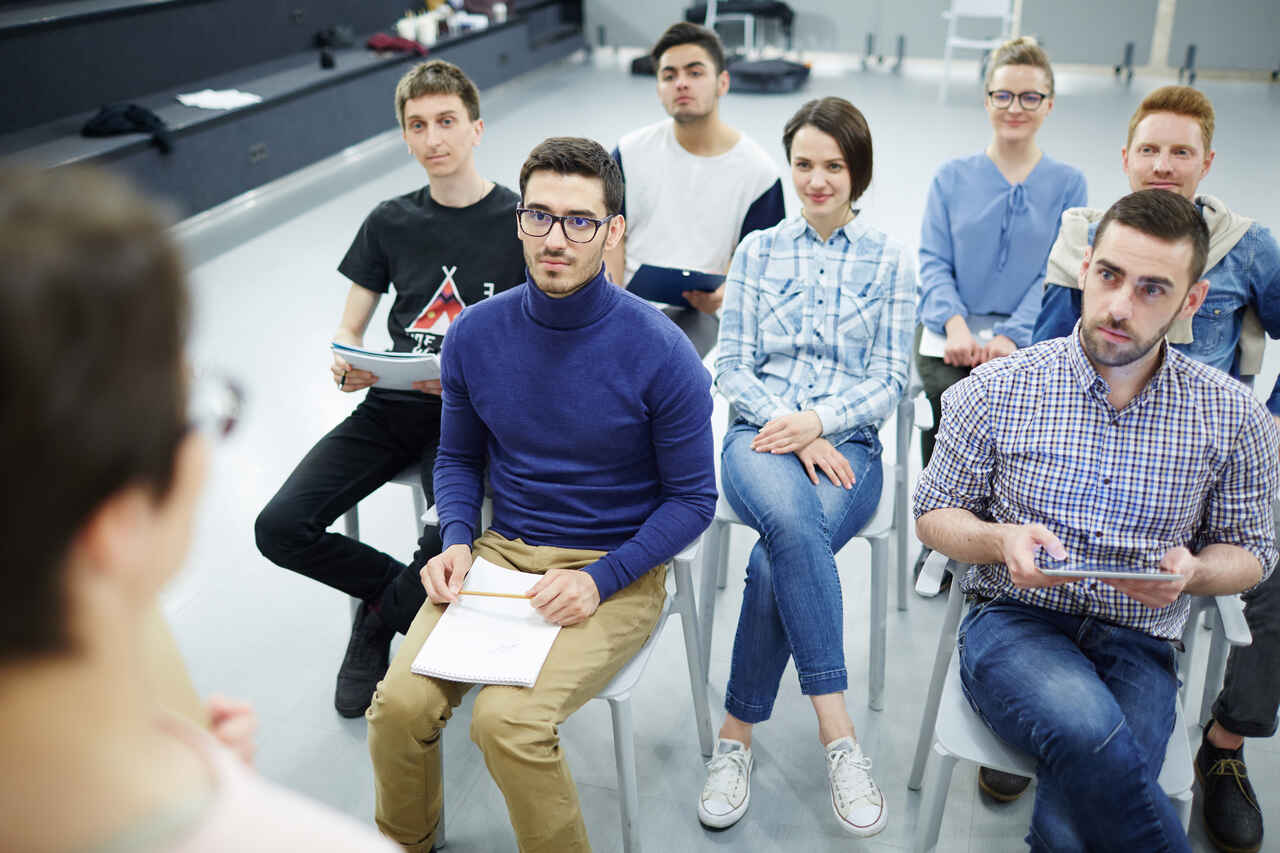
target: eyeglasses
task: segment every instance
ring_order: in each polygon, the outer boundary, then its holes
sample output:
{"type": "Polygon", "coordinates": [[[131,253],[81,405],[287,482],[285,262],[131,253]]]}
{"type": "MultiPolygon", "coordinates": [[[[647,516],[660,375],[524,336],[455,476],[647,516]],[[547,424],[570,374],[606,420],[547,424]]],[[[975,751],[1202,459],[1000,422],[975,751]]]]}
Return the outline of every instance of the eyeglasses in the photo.
{"type": "Polygon", "coordinates": [[[986,92],[996,109],[1008,110],[1016,97],[1022,109],[1029,111],[1036,111],[1044,100],[1048,98],[1048,94],[1035,91],[1026,91],[1017,93],[1007,90],[994,90],[986,92]]]}
{"type": "Polygon", "coordinates": [[[516,212],[519,229],[530,237],[543,237],[548,235],[557,222],[561,225],[562,231],[567,240],[577,243],[590,243],[597,234],[600,227],[608,223],[617,214],[598,219],[578,215],[560,216],[540,210],[517,207],[516,212]]]}
{"type": "Polygon", "coordinates": [[[244,401],[244,394],[238,383],[223,375],[195,369],[189,377],[187,423],[189,430],[194,430],[215,441],[226,437],[232,432],[239,420],[244,401]]]}

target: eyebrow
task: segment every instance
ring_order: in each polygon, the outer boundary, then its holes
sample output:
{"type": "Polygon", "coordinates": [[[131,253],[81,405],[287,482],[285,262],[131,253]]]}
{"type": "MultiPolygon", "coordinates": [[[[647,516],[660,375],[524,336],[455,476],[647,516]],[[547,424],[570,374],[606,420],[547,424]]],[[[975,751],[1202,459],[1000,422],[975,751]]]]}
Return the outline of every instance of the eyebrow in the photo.
{"type": "MultiPolygon", "coordinates": [[[[598,219],[604,218],[593,210],[589,209],[576,209],[567,211],[564,216],[577,216],[598,219]]],[[[549,213],[552,213],[551,207],[538,202],[529,202],[523,205],[523,206],[529,209],[533,209],[549,213]]]]}
{"type": "MultiPolygon", "coordinates": [[[[1151,284],[1163,286],[1170,288],[1174,288],[1174,282],[1168,278],[1163,276],[1157,276],[1147,275],[1137,277],[1136,282],[1140,284],[1151,284]]],[[[1122,278],[1127,276],[1126,271],[1121,267],[1105,259],[1099,258],[1094,262],[1099,266],[1106,268],[1122,278]]]]}
{"type": "Polygon", "coordinates": [[[683,66],[667,65],[663,66],[660,70],[661,72],[674,71],[681,67],[685,69],[704,68],[708,65],[704,60],[697,60],[687,63],[683,66]]]}
{"type": "Polygon", "coordinates": [[[452,109],[448,109],[430,116],[425,116],[414,113],[407,114],[405,118],[406,122],[412,120],[425,120],[429,118],[435,118],[452,117],[456,116],[457,111],[452,109]]]}

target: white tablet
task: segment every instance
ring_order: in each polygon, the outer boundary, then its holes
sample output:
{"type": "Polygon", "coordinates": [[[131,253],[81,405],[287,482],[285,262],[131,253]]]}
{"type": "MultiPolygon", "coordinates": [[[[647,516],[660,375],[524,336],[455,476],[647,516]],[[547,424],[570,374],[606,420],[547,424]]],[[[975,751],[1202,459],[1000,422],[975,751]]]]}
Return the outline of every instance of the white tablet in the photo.
{"type": "Polygon", "coordinates": [[[1110,579],[1115,580],[1129,580],[1167,582],[1181,578],[1181,575],[1163,572],[1146,572],[1092,569],[1040,569],[1044,574],[1057,577],[1110,579]]]}

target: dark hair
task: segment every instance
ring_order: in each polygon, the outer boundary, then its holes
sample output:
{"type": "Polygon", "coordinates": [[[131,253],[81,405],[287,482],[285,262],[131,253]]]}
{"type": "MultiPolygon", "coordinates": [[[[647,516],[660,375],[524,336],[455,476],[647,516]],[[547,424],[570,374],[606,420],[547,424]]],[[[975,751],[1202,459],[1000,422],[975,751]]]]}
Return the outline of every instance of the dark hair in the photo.
{"type": "Polygon", "coordinates": [[[0,539],[4,544],[0,583],[10,603],[0,623],[0,661],[69,650],[64,572],[67,549],[81,527],[105,500],[126,486],[145,485],[160,497],[171,485],[175,452],[185,430],[183,353],[187,314],[183,264],[167,228],[169,222],[122,180],[90,168],[68,167],[48,172],[11,167],[0,168],[0,359],[11,368],[0,385],[0,445],[9,451],[0,487],[0,539]]]}
{"type": "Polygon", "coordinates": [[[1098,246],[1106,230],[1113,222],[1130,227],[1147,235],[1169,243],[1190,240],[1193,250],[1190,266],[1191,284],[1201,279],[1205,270],[1209,248],[1209,231],[1202,215],[1195,205],[1177,193],[1160,189],[1149,189],[1131,193],[1114,203],[1106,212],[1097,226],[1093,240],[1093,247],[1098,246]]]}
{"type": "Polygon", "coordinates": [[[395,105],[397,120],[402,130],[404,129],[404,108],[408,100],[427,95],[446,95],[451,94],[459,96],[472,122],[480,119],[479,94],[474,82],[457,66],[442,59],[435,59],[415,66],[400,78],[395,91],[395,105]]]}
{"type": "Polygon", "coordinates": [[[718,36],[714,31],[703,26],[687,22],[678,22],[668,27],[651,49],[650,54],[656,71],[661,72],[661,57],[668,49],[686,44],[694,44],[704,49],[709,55],[717,75],[725,69],[726,62],[723,46],[718,36]]]}
{"type": "Polygon", "coordinates": [[[851,203],[860,198],[871,182],[873,169],[873,152],[871,134],[864,115],[848,101],[838,97],[827,97],[808,101],[790,118],[784,128],[782,140],[788,163],[791,158],[791,145],[796,134],[803,126],[812,126],[834,138],[840,149],[851,178],[851,203]]]}
{"type": "Polygon", "coordinates": [[[602,180],[606,214],[613,215],[621,211],[624,198],[624,185],[622,172],[618,165],[604,148],[594,140],[575,137],[551,137],[538,144],[530,153],[522,167],[519,178],[520,193],[523,202],[528,179],[534,171],[545,170],[564,175],[574,174],[602,180]]]}

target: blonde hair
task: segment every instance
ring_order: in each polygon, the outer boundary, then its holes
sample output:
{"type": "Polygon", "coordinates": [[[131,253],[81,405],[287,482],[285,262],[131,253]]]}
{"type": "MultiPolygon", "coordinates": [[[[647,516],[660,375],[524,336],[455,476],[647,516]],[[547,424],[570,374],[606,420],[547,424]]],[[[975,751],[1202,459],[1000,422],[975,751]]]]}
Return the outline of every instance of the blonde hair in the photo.
{"type": "Polygon", "coordinates": [[[1048,95],[1051,99],[1054,95],[1054,76],[1047,53],[1041,48],[1033,37],[1023,36],[1003,42],[990,56],[984,82],[984,90],[990,90],[995,71],[1001,67],[1012,65],[1034,67],[1043,71],[1048,81],[1048,95]]]}
{"type": "Polygon", "coordinates": [[[1143,100],[1129,122],[1126,149],[1131,145],[1137,128],[1143,119],[1154,113],[1167,112],[1195,119],[1200,126],[1205,156],[1211,150],[1215,124],[1215,113],[1211,102],[1203,93],[1189,86],[1167,85],[1150,92],[1143,100]]]}

